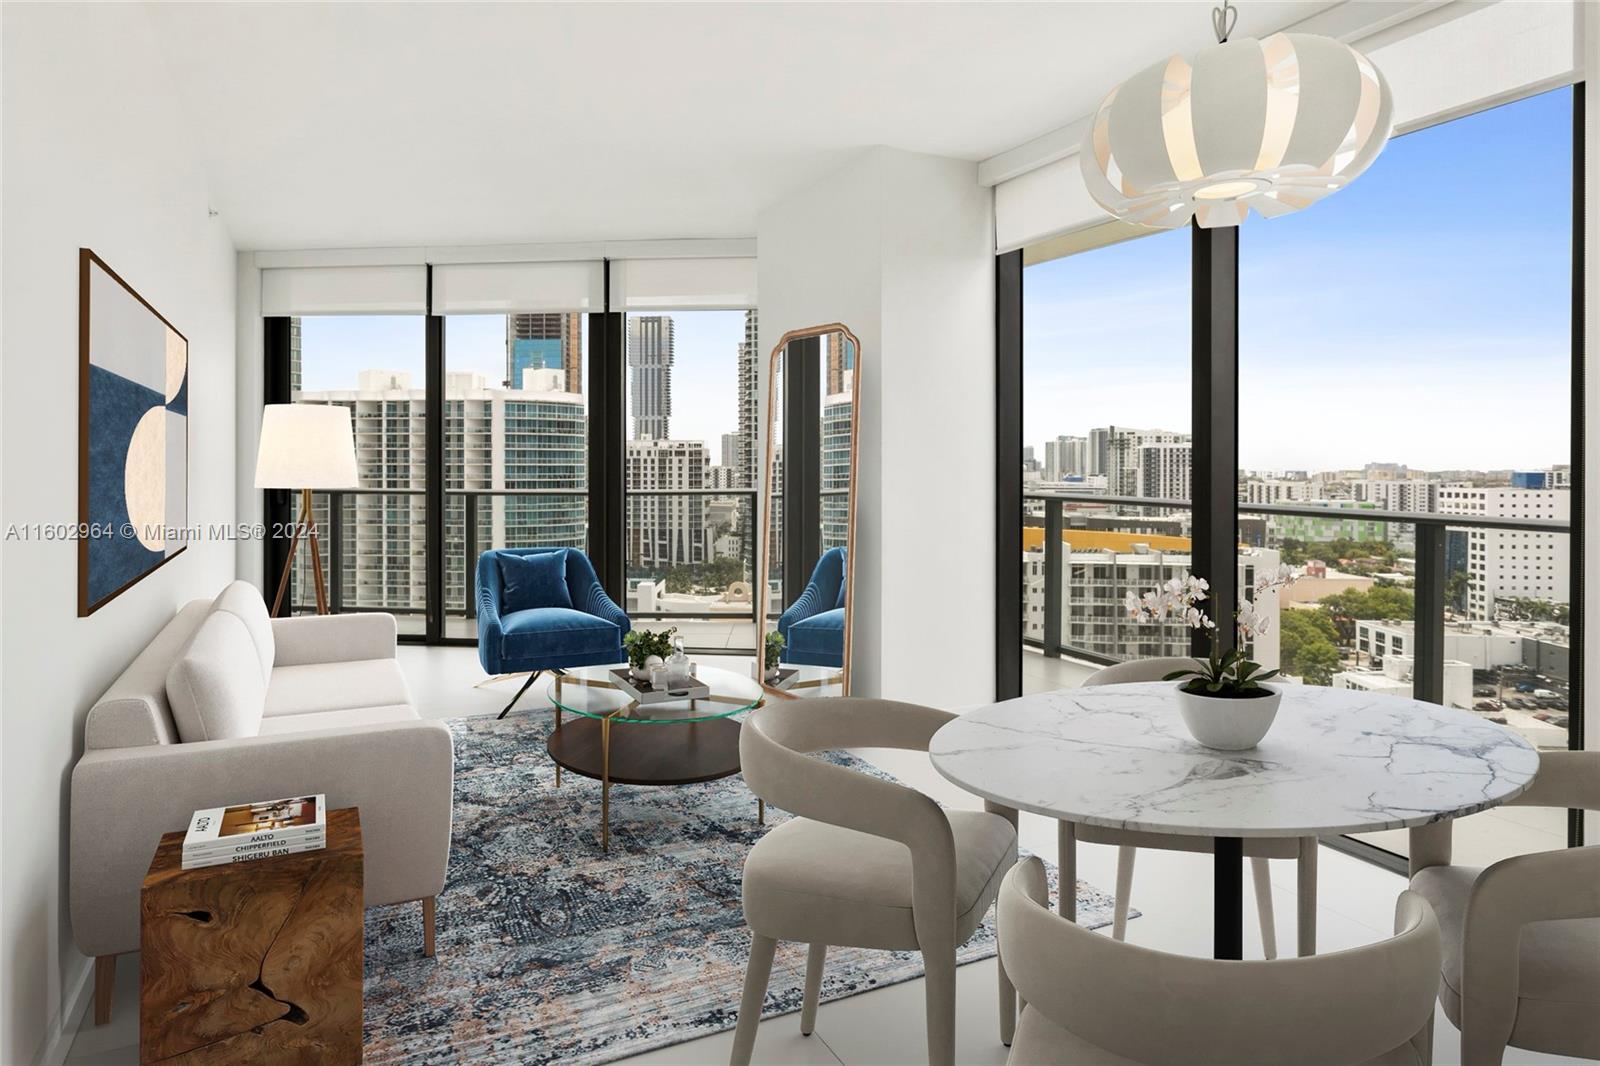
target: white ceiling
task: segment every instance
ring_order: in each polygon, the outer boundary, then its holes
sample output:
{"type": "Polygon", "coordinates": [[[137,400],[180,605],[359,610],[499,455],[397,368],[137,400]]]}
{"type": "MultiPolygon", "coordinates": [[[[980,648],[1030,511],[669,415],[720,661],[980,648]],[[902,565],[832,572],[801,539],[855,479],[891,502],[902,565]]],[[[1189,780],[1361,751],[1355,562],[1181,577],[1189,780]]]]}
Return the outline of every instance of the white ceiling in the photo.
{"type": "MultiPolygon", "coordinates": [[[[577,241],[754,235],[758,212],[869,146],[884,145],[978,161],[1087,114],[1114,83],[1172,51],[1191,52],[1212,40],[1209,0],[1125,2],[897,4],[149,4],[211,179],[214,204],[241,249],[577,241]]],[[[1235,36],[1266,33],[1333,5],[1328,2],[1247,0],[1235,36]]]]}

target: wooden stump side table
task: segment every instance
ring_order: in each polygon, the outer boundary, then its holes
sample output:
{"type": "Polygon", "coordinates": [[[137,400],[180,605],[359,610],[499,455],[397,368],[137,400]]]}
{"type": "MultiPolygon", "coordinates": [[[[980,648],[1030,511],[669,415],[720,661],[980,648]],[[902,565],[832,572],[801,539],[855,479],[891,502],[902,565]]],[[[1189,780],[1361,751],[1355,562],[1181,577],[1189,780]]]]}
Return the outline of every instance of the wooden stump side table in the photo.
{"type": "Polygon", "coordinates": [[[345,807],[327,814],[327,847],[318,851],[190,870],[181,869],[182,831],[163,836],[141,891],[140,1062],[171,1060],[189,1064],[233,1062],[272,1063],[360,1063],[362,1054],[363,902],[363,853],[358,809],[345,807]]]}

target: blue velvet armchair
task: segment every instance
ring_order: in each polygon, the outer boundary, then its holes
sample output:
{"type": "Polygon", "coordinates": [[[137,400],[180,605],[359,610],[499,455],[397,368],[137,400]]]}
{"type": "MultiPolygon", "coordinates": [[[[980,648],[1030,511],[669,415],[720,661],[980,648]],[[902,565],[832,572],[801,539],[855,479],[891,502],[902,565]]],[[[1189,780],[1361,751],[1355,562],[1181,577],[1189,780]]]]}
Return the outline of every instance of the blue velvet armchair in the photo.
{"type": "Polygon", "coordinates": [[[791,664],[843,667],[846,592],[844,579],[846,557],[844,548],[832,548],[822,554],[803,593],[780,617],[777,630],[786,640],[781,660],[791,664]]]}
{"type": "Polygon", "coordinates": [[[507,548],[483,552],[477,564],[478,645],[481,664],[490,675],[530,672],[527,680],[500,714],[502,719],[543,670],[561,673],[565,668],[625,662],[622,639],[632,626],[628,617],[605,593],[587,556],[580,550],[568,548],[507,548]],[[564,576],[571,607],[538,607],[507,612],[503,610],[505,584],[499,557],[543,555],[555,552],[564,553],[564,576]]]}

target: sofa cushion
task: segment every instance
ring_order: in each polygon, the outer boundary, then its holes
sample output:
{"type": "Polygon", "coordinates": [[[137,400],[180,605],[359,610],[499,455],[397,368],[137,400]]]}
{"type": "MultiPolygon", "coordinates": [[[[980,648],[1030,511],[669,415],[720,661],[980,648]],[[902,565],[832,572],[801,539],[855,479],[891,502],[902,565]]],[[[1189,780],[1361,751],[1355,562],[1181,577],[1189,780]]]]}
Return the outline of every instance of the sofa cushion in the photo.
{"type": "Polygon", "coordinates": [[[189,742],[257,736],[265,702],[266,684],[259,667],[256,648],[243,621],[230,612],[213,610],[198,627],[192,640],[167,671],[166,680],[168,699],[180,739],[189,742]]]}
{"type": "Polygon", "coordinates": [[[277,735],[322,730],[372,726],[386,723],[416,720],[420,717],[410,704],[385,705],[295,714],[284,714],[263,718],[260,728],[260,735],[277,735]]]}
{"type": "Polygon", "coordinates": [[[271,620],[260,592],[248,582],[241,580],[229,583],[213,602],[212,611],[226,611],[238,617],[245,627],[255,649],[264,682],[269,679],[275,660],[275,640],[271,620]]]}
{"type": "Polygon", "coordinates": [[[574,609],[553,607],[518,611],[502,615],[502,651],[504,659],[511,660],[538,658],[558,663],[566,659],[569,665],[583,665],[579,660],[610,654],[620,661],[620,629],[615,623],[574,609]]]}
{"type": "Polygon", "coordinates": [[[566,579],[566,549],[522,555],[503,552],[496,553],[502,580],[502,613],[507,614],[537,608],[572,608],[572,602],[566,579]]]}
{"type": "Polygon", "coordinates": [[[86,750],[119,748],[178,743],[179,739],[167,696],[166,677],[171,667],[210,612],[213,601],[198,598],[185,605],[137,656],[90,710],[85,722],[84,745],[86,750]]]}
{"type": "Polygon", "coordinates": [[[263,713],[268,720],[279,716],[387,705],[409,705],[411,700],[402,670],[394,658],[322,663],[280,667],[273,670],[267,686],[263,713]]]}

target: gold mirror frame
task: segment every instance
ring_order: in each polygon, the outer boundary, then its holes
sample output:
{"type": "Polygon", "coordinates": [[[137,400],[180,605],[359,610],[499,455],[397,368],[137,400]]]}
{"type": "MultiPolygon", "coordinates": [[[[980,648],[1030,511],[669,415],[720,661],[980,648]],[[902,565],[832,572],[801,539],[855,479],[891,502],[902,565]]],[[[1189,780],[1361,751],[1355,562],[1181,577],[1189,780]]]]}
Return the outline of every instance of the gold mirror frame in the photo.
{"type": "Polygon", "coordinates": [[[761,672],[767,633],[776,629],[776,620],[772,618],[769,604],[773,513],[772,475],[775,443],[772,431],[780,362],[789,344],[798,340],[841,333],[853,346],[855,354],[851,372],[852,407],[850,432],[849,499],[846,521],[845,617],[840,688],[841,695],[850,695],[855,604],[857,477],[861,413],[860,398],[860,376],[863,353],[860,340],[848,327],[838,322],[792,330],[784,333],[770,353],[764,424],[766,438],[761,479],[763,492],[761,532],[757,588],[758,606],[757,673],[761,672]]]}

